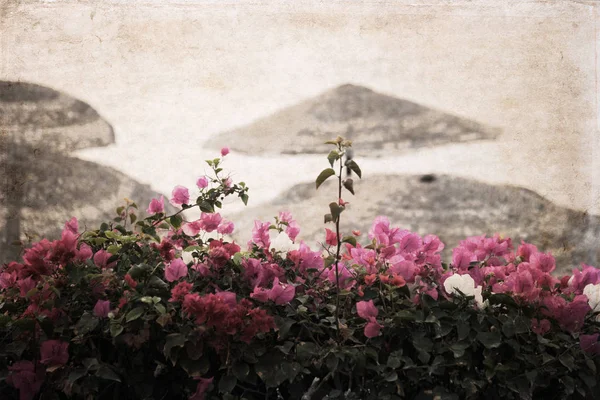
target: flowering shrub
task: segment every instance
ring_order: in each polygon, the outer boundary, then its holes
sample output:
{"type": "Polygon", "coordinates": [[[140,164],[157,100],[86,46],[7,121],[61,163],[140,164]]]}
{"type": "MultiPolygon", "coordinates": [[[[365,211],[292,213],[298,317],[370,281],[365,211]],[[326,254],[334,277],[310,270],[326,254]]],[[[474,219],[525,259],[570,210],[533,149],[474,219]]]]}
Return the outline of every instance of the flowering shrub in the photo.
{"type": "Polygon", "coordinates": [[[247,203],[248,187],[222,176],[221,159],[208,160],[214,176],[198,178],[198,197],[192,202],[189,188],[175,187],[170,203],[182,209],[174,215],[164,215],[164,198],[154,199],[147,208],[149,217],[137,222],[134,202],[118,209],[118,217],[96,230],[81,232],[75,218],[66,223],[60,240],[39,242],[24,252],[22,259],[0,267],[0,398],[5,399],[271,399],[439,399],[600,398],[596,372],[600,364],[600,271],[587,265],[567,276],[556,278],[554,258],[528,243],[514,244],[509,238],[479,236],[468,238],[453,250],[451,263],[443,263],[440,254],[445,245],[434,235],[423,236],[392,226],[386,217],[377,217],[366,236],[355,230],[343,236],[338,224],[349,203],[341,199],[342,188],[354,195],[352,178],[342,179],[342,165],[361,177],[360,167],[352,160],[342,161],[350,143],[338,137],[328,158],[331,166],[317,177],[317,189],[328,177],[338,178],[338,193],[324,219],[334,227],[324,229],[322,248],[312,248],[297,239],[300,228],[291,214],[282,211],[273,222],[256,221],[248,244],[238,244],[227,239],[235,225],[216,212],[225,197],[235,194],[247,203]],[[199,220],[185,221],[181,212],[196,206],[202,211],[199,220]]]}

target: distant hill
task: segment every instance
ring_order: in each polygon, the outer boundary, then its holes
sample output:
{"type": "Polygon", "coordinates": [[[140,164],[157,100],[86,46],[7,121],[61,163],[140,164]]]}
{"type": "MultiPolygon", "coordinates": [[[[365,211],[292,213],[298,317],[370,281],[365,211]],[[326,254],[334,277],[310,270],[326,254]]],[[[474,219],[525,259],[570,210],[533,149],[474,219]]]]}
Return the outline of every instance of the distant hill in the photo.
{"type": "MultiPolygon", "coordinates": [[[[557,206],[532,191],[517,187],[491,185],[472,180],[444,175],[376,175],[363,180],[355,180],[356,197],[348,193],[342,197],[351,203],[341,217],[342,228],[348,235],[350,229],[360,229],[365,238],[375,216],[388,215],[393,225],[423,234],[437,234],[446,245],[446,256],[450,255],[449,249],[468,236],[498,233],[512,238],[517,245],[521,239],[532,243],[545,251],[551,251],[557,259],[561,271],[567,271],[583,262],[597,266],[600,259],[600,218],[557,206]]],[[[324,240],[324,227],[332,228],[333,224],[323,225],[323,214],[328,212],[328,203],[336,199],[333,181],[329,181],[316,191],[313,183],[299,184],[286,191],[274,202],[248,209],[230,218],[237,223],[236,228],[238,239],[245,243],[249,238],[253,219],[270,220],[281,210],[289,210],[297,219],[302,229],[299,237],[311,243],[324,240]]]]}
{"type": "Polygon", "coordinates": [[[113,127],[88,104],[56,90],[32,83],[22,82],[0,81],[0,262],[14,260],[18,255],[20,248],[14,242],[58,238],[64,223],[73,216],[79,219],[82,227],[93,229],[116,216],[115,209],[124,204],[125,196],[137,202],[144,211],[151,198],[157,195],[148,186],[139,183],[116,170],[69,156],[70,151],[114,143],[113,127]]]}
{"type": "Polygon", "coordinates": [[[364,87],[347,84],[325,92],[318,96],[281,110],[270,116],[261,119],[247,126],[218,135],[208,140],[206,144],[213,147],[229,146],[237,151],[253,154],[275,154],[320,153],[328,152],[329,148],[322,143],[339,135],[352,140],[360,155],[377,156],[391,152],[395,154],[415,148],[441,145],[451,143],[494,139],[500,134],[499,130],[487,127],[479,123],[448,114],[405,100],[378,93],[364,87]]]}

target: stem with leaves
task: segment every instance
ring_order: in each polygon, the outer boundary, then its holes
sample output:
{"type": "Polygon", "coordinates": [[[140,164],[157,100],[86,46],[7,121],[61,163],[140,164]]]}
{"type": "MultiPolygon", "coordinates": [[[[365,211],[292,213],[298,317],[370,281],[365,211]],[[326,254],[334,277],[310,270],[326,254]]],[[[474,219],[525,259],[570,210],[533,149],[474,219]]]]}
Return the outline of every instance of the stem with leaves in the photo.
{"type": "Polygon", "coordinates": [[[326,180],[332,176],[337,176],[338,180],[337,191],[337,201],[329,203],[330,213],[324,215],[324,223],[333,222],[335,225],[335,232],[337,245],[335,256],[332,261],[335,269],[336,283],[336,309],[335,316],[338,335],[340,331],[339,312],[340,287],[339,276],[339,263],[341,260],[341,247],[343,242],[347,242],[352,244],[356,244],[355,238],[351,236],[345,237],[343,240],[340,230],[340,215],[345,209],[345,203],[342,199],[342,187],[346,188],[354,196],[353,180],[349,176],[343,180],[343,167],[345,166],[348,170],[354,172],[360,179],[362,174],[360,169],[356,162],[349,157],[349,149],[351,148],[352,142],[339,136],[334,140],[329,141],[325,143],[334,145],[336,149],[331,151],[327,157],[331,167],[323,170],[316,179],[316,188],[318,189],[326,180]],[[337,174],[333,167],[336,162],[339,162],[339,169],[337,174]],[[347,156],[345,161],[342,159],[347,156]]]}

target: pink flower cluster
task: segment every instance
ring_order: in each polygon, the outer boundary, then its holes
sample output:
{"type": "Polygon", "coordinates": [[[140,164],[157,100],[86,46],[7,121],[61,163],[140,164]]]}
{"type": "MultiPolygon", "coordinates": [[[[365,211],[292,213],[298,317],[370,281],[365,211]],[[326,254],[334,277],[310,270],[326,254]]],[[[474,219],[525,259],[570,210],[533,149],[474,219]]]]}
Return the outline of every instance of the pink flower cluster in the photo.
{"type": "Polygon", "coordinates": [[[197,293],[188,293],[183,296],[182,310],[189,317],[194,318],[197,324],[204,324],[206,327],[214,329],[217,335],[234,335],[239,334],[241,340],[249,343],[256,334],[260,332],[266,333],[275,328],[275,324],[273,318],[267,314],[265,310],[253,307],[253,303],[246,299],[237,302],[236,294],[232,292],[223,291],[213,294],[201,295],[197,293]]]}

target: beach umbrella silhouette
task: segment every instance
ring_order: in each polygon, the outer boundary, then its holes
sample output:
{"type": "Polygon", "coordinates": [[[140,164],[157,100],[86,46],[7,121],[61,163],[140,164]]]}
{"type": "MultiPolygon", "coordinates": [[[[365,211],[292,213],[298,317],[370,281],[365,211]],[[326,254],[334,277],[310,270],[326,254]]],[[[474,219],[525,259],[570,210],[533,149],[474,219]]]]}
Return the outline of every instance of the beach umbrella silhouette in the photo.
{"type": "Polygon", "coordinates": [[[21,249],[19,242],[27,238],[54,237],[58,236],[64,222],[73,215],[90,225],[114,216],[114,209],[122,203],[125,196],[141,201],[147,201],[155,195],[147,185],[143,185],[111,168],[69,156],[69,152],[84,148],[104,146],[115,142],[113,128],[88,104],[55,90],[32,83],[0,81],[0,170],[2,174],[0,192],[0,263],[15,259],[21,249]]]}

